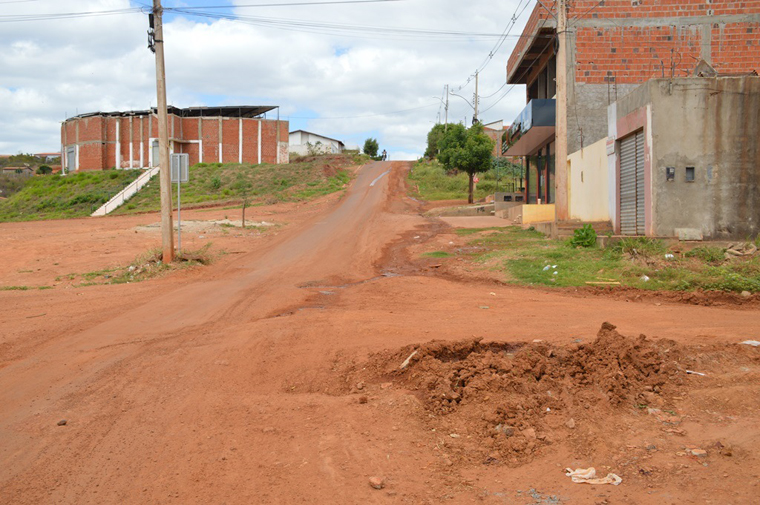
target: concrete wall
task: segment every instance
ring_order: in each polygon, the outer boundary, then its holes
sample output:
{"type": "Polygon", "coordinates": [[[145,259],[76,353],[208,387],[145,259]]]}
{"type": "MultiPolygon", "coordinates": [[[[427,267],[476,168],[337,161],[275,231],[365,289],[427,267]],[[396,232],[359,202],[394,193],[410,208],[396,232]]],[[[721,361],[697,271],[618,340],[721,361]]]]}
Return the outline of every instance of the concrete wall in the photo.
{"type": "Polygon", "coordinates": [[[298,155],[304,156],[309,154],[309,144],[311,144],[311,148],[314,152],[321,153],[326,153],[337,154],[342,152],[339,141],[308,132],[300,131],[289,133],[289,152],[298,155]]]}
{"type": "Polygon", "coordinates": [[[645,166],[647,189],[652,195],[647,204],[647,235],[675,236],[678,228],[698,229],[706,239],[742,239],[756,235],[760,230],[760,89],[760,77],[725,77],[721,78],[693,78],[652,80],[618,102],[614,112],[618,139],[644,125],[647,153],[645,166]],[[675,167],[675,181],[666,181],[666,167],[675,167]],[[694,167],[695,177],[693,182],[686,182],[686,167],[694,167]]]}
{"type": "Polygon", "coordinates": [[[584,221],[605,221],[610,220],[610,213],[608,207],[609,196],[607,152],[607,137],[604,138],[568,156],[570,189],[569,194],[569,218],[584,221]]]}

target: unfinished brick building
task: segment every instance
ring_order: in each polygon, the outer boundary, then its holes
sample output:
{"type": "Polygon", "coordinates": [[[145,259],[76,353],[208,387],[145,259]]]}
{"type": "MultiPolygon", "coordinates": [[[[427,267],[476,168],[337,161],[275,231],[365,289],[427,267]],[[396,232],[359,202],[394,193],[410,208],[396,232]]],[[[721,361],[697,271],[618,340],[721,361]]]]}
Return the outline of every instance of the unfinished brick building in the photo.
{"type": "MultiPolygon", "coordinates": [[[[168,108],[170,152],[189,154],[190,163],[288,163],[289,122],[266,118],[266,114],[277,108],[272,106],[226,106],[218,107],[168,108]]],[[[82,170],[99,170],[111,168],[149,168],[158,165],[158,123],[155,109],[150,111],[100,112],[79,115],[66,120],[61,127],[62,161],[64,173],[82,170]]]]}
{"type": "Polygon", "coordinates": [[[569,214],[571,218],[585,220],[604,220],[612,218],[606,204],[588,202],[603,202],[614,181],[606,188],[607,157],[615,151],[618,138],[609,135],[608,120],[615,103],[652,78],[676,80],[698,76],[712,77],[754,75],[760,70],[760,0],[576,0],[568,3],[567,64],[565,69],[556,68],[556,3],[540,2],[534,8],[518,43],[507,63],[507,82],[526,85],[527,108],[513,123],[505,150],[507,155],[524,157],[527,179],[525,199],[531,203],[555,203],[554,101],[556,73],[564,71],[567,78],[567,167],[571,189],[569,214]]]}

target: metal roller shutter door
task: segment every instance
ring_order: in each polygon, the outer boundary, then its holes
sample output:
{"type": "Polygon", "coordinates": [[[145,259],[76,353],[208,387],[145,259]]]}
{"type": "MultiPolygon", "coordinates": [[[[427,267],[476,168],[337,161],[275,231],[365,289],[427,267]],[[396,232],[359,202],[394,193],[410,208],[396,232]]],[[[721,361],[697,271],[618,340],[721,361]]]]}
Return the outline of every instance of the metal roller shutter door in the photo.
{"type": "Polygon", "coordinates": [[[636,136],[635,134],[620,140],[620,218],[621,234],[626,235],[635,235],[637,230],[636,221],[637,216],[636,173],[636,136]]]}
{"type": "Polygon", "coordinates": [[[646,235],[645,222],[645,188],[644,179],[644,135],[643,130],[635,133],[636,141],[636,231],[637,235],[646,235]]]}

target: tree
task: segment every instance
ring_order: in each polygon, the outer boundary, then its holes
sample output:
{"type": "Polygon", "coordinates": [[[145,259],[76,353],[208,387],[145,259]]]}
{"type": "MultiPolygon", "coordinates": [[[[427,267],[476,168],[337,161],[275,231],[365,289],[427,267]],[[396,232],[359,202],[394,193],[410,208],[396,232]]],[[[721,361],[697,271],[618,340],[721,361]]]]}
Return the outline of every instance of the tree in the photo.
{"type": "Polygon", "coordinates": [[[427,135],[427,147],[424,156],[429,159],[433,159],[437,157],[439,153],[439,144],[444,135],[445,131],[447,130],[446,125],[436,123],[427,135]]]}
{"type": "Polygon", "coordinates": [[[372,157],[376,157],[379,149],[379,145],[377,140],[373,138],[367,138],[364,144],[363,153],[368,155],[372,157]]]}
{"type": "Polygon", "coordinates": [[[474,177],[476,173],[488,171],[491,166],[491,158],[494,145],[494,141],[485,134],[482,124],[477,123],[467,130],[462,124],[449,125],[448,130],[439,143],[440,151],[438,158],[447,169],[458,169],[466,172],[469,177],[469,186],[468,203],[472,204],[474,200],[474,177]]]}
{"type": "Polygon", "coordinates": [[[50,166],[46,165],[41,165],[36,171],[37,174],[42,175],[52,174],[52,169],[50,166]]]}

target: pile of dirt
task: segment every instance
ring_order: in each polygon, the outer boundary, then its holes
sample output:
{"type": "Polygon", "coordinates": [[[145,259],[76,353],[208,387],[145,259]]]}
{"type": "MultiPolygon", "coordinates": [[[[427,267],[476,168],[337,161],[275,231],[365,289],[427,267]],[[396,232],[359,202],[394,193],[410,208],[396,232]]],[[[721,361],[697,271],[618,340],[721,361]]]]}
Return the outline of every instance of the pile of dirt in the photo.
{"type": "MultiPolygon", "coordinates": [[[[488,463],[503,462],[514,465],[528,462],[537,451],[568,435],[577,423],[592,424],[596,417],[612,415],[616,409],[634,410],[639,406],[665,407],[683,379],[679,362],[681,350],[676,343],[666,340],[649,340],[643,335],[633,339],[619,334],[613,325],[605,322],[592,343],[558,347],[539,341],[525,344],[485,343],[480,339],[452,342],[435,341],[405,348],[395,353],[375,355],[360,368],[368,382],[373,379],[367,374],[375,374],[378,381],[389,380],[413,393],[425,406],[433,429],[446,432],[456,439],[466,439],[453,449],[461,458],[479,460],[488,463]]],[[[360,377],[354,373],[349,383],[360,377]]]]}

